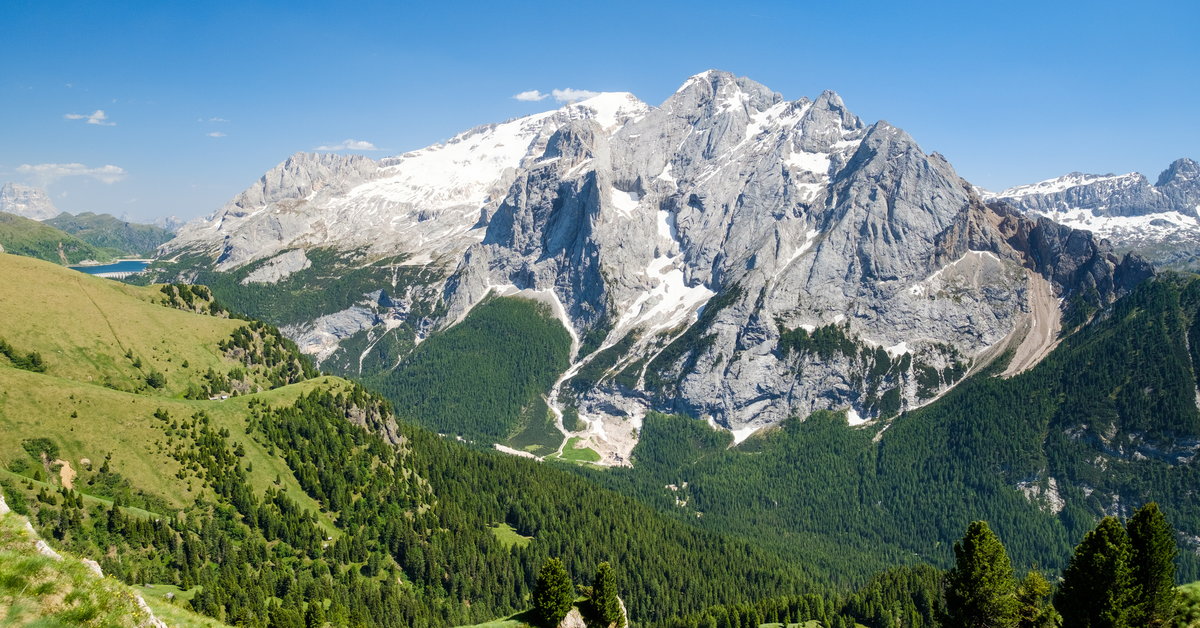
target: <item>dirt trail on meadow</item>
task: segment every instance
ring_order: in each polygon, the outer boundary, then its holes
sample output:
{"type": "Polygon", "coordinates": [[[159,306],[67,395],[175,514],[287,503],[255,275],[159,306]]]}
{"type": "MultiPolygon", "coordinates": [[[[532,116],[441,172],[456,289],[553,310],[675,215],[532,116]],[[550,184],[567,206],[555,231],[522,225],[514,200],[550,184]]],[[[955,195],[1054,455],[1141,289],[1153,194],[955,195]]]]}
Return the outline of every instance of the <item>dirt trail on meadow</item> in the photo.
{"type": "Polygon", "coordinates": [[[59,472],[62,486],[68,489],[73,489],[73,482],[77,475],[77,473],[68,461],[61,459],[56,459],[52,463],[62,465],[59,472]]]}

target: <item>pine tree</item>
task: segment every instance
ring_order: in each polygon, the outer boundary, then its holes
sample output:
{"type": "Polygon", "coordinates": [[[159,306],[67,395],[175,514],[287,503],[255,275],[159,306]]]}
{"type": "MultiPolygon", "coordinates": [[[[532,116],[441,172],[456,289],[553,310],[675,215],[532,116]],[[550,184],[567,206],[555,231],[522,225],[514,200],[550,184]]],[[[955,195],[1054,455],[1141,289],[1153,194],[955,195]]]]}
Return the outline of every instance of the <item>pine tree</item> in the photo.
{"type": "Polygon", "coordinates": [[[1128,534],[1115,517],[1104,517],[1094,530],[1087,533],[1075,551],[1063,575],[1063,581],[1055,597],[1055,606],[1062,616],[1065,625],[1086,628],[1124,628],[1130,625],[1130,607],[1135,601],[1135,585],[1130,563],[1132,553],[1128,534]]]}
{"type": "Polygon", "coordinates": [[[1053,588],[1038,569],[1034,569],[1029,571],[1017,586],[1018,614],[1018,620],[1017,627],[1022,628],[1052,628],[1060,624],[1058,614],[1049,603],[1049,598],[1053,588]]]}
{"type": "Polygon", "coordinates": [[[538,619],[545,628],[555,628],[570,611],[573,603],[574,595],[573,585],[561,560],[556,558],[549,558],[538,573],[533,594],[534,611],[538,619]]]}
{"type": "Polygon", "coordinates": [[[615,626],[615,628],[624,628],[624,618],[617,593],[615,573],[608,562],[602,562],[598,568],[593,581],[593,591],[591,601],[592,610],[603,626],[615,626]]]}
{"type": "Polygon", "coordinates": [[[946,576],[946,597],[949,625],[964,628],[991,628],[1012,627],[1016,625],[1017,607],[1013,570],[1004,546],[984,521],[975,521],[969,525],[965,535],[955,546],[956,565],[946,576]]]}
{"type": "Polygon", "coordinates": [[[1141,626],[1155,627],[1169,625],[1176,612],[1177,594],[1175,587],[1175,556],[1177,551],[1173,530],[1157,504],[1152,502],[1140,508],[1128,522],[1127,527],[1131,545],[1133,578],[1137,589],[1137,600],[1134,607],[1131,623],[1141,626]]]}

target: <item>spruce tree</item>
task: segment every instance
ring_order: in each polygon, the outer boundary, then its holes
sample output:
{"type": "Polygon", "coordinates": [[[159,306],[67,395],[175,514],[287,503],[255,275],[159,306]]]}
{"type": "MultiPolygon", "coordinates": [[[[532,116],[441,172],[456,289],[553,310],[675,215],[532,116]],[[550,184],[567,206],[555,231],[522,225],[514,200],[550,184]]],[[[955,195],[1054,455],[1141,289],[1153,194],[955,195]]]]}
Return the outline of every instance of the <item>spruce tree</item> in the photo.
{"type": "Polygon", "coordinates": [[[1034,569],[1029,571],[1017,586],[1016,595],[1018,602],[1018,628],[1052,628],[1060,624],[1057,612],[1049,602],[1049,598],[1052,592],[1052,587],[1040,571],[1034,569]]]}
{"type": "Polygon", "coordinates": [[[1172,528],[1156,503],[1151,502],[1139,509],[1127,523],[1132,552],[1132,572],[1137,591],[1137,598],[1133,611],[1132,623],[1141,626],[1156,627],[1170,624],[1176,612],[1177,594],[1175,587],[1175,557],[1177,550],[1172,528]]]}
{"type": "Polygon", "coordinates": [[[615,626],[615,628],[624,628],[624,619],[617,593],[615,573],[608,562],[602,562],[598,568],[593,581],[593,589],[591,604],[593,612],[603,626],[615,626]]]}
{"type": "Polygon", "coordinates": [[[538,573],[533,594],[534,611],[538,620],[544,628],[555,628],[570,611],[574,600],[574,592],[572,583],[561,560],[556,558],[549,558],[538,573]]]}
{"type": "Polygon", "coordinates": [[[1006,628],[1017,626],[1017,603],[1013,570],[1005,549],[998,538],[984,521],[975,521],[969,525],[965,535],[954,547],[956,559],[955,567],[946,575],[946,596],[948,625],[963,628],[1006,628]]]}
{"type": "Polygon", "coordinates": [[[1086,628],[1123,628],[1134,625],[1130,623],[1130,609],[1136,599],[1131,563],[1132,552],[1128,534],[1115,517],[1104,517],[1094,530],[1087,533],[1075,551],[1063,575],[1063,581],[1055,597],[1055,606],[1062,616],[1065,625],[1086,628]]]}

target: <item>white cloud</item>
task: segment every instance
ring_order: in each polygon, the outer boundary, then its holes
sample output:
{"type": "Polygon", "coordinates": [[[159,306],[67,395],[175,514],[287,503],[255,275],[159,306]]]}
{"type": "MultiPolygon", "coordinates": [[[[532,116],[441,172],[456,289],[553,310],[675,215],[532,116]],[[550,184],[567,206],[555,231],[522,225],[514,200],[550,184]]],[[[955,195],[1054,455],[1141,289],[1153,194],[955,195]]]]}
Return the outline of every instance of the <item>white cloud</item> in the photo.
{"type": "Polygon", "coordinates": [[[218,131],[214,131],[214,132],[207,133],[207,136],[210,137],[215,138],[219,138],[226,137],[226,134],[222,132],[218,131]]]}
{"type": "Polygon", "coordinates": [[[18,172],[27,175],[36,180],[41,187],[45,187],[60,178],[76,176],[82,176],[89,177],[106,184],[115,183],[125,178],[128,173],[122,168],[111,164],[98,167],[89,167],[79,163],[71,163],[63,164],[47,163],[34,165],[24,164],[17,168],[18,172]]]}
{"type": "Polygon", "coordinates": [[[91,114],[81,114],[69,113],[64,115],[64,118],[70,120],[86,120],[87,124],[103,126],[116,126],[115,122],[108,121],[106,113],[99,109],[91,114]]]}
{"type": "Polygon", "coordinates": [[[550,95],[542,93],[538,90],[527,90],[514,95],[513,98],[519,101],[530,102],[540,101],[546,99],[550,95]]]}
{"type": "Polygon", "coordinates": [[[197,121],[202,123],[206,122],[211,123],[225,123],[230,121],[220,117],[214,117],[204,118],[202,117],[197,119],[197,121]]]}
{"type": "Polygon", "coordinates": [[[318,146],[313,150],[326,151],[354,150],[363,151],[376,151],[383,150],[378,148],[372,142],[361,140],[347,139],[340,143],[333,145],[324,145],[318,146]]]}
{"type": "Polygon", "coordinates": [[[586,99],[591,98],[600,94],[599,92],[588,90],[582,90],[569,88],[557,89],[552,90],[552,94],[555,100],[559,102],[573,102],[586,99]]]}

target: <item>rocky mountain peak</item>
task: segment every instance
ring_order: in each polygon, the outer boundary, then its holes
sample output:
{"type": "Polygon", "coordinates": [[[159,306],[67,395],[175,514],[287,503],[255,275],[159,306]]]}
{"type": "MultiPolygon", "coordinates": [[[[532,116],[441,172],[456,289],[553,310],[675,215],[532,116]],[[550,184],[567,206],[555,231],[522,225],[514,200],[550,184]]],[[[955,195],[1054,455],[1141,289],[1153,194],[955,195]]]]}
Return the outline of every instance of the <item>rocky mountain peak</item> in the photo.
{"type": "Polygon", "coordinates": [[[782,101],[782,96],[763,85],[745,77],[738,77],[731,73],[718,70],[709,70],[691,77],[670,97],[662,104],[662,109],[680,115],[715,115],[724,113],[737,112],[747,115],[762,111],[782,101]]]}
{"type": "Polygon", "coordinates": [[[1178,159],[1170,164],[1160,175],[1156,183],[1156,187],[1187,185],[1200,185],[1200,164],[1187,157],[1178,159]]]}
{"type": "Polygon", "coordinates": [[[41,221],[56,217],[61,213],[42,189],[14,183],[6,183],[0,189],[0,211],[18,215],[28,218],[41,221]]]}

